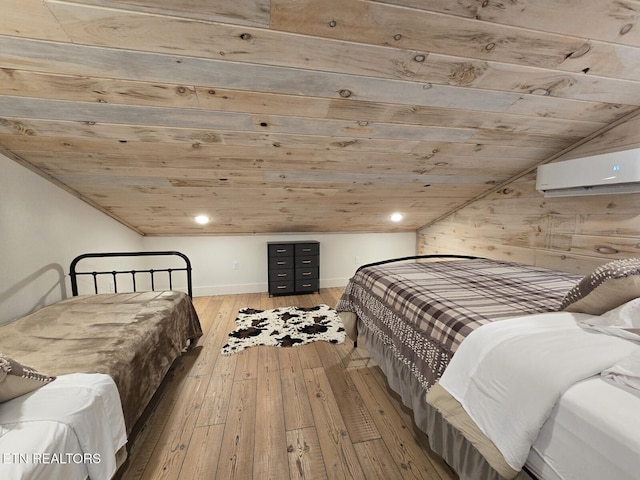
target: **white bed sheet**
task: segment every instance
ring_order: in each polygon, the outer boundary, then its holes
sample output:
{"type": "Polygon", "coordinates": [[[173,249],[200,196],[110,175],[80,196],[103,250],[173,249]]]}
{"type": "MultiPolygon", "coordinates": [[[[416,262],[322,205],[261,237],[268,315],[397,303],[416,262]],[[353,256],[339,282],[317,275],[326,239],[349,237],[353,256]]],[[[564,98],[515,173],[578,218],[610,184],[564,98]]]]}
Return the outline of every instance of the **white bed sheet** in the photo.
{"type": "Polygon", "coordinates": [[[640,470],[640,393],[614,385],[598,376],[577,383],[568,389],[561,397],[543,426],[527,460],[527,465],[541,480],[600,480],[605,479],[628,480],[637,480],[640,470]]]}
{"type": "Polygon", "coordinates": [[[0,404],[0,478],[39,480],[73,480],[78,479],[107,480],[113,477],[117,468],[116,453],[127,442],[123,413],[117,388],[110,376],[102,374],[70,374],[60,376],[54,381],[33,392],[0,404]]]}

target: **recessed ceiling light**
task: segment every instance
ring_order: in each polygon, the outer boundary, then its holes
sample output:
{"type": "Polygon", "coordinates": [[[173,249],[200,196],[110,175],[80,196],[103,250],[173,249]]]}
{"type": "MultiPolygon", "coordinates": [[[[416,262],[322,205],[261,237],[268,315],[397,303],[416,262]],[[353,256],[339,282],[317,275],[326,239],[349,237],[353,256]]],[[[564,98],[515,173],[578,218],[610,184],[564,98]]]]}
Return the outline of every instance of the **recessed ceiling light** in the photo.
{"type": "Polygon", "coordinates": [[[396,222],[397,222],[401,221],[404,217],[404,215],[400,213],[394,213],[389,217],[391,221],[396,222]]]}
{"type": "Polygon", "coordinates": [[[197,215],[194,219],[198,224],[205,225],[205,224],[209,223],[210,219],[207,215],[197,215]]]}

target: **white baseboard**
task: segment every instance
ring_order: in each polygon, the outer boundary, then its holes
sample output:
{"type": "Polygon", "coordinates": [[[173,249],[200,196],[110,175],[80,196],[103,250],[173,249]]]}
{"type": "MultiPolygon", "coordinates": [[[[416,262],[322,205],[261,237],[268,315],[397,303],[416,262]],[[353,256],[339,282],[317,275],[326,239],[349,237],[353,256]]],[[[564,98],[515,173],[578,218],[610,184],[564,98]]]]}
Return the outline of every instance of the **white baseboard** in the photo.
{"type": "MultiPolygon", "coordinates": [[[[205,286],[193,286],[193,293],[194,297],[206,296],[227,295],[249,293],[259,293],[268,291],[268,283],[256,283],[254,284],[237,284],[227,285],[205,286]]],[[[349,279],[336,278],[338,279],[320,279],[320,288],[325,288],[342,287],[346,285],[349,279]]]]}
{"type": "Polygon", "coordinates": [[[267,283],[261,284],[243,284],[227,285],[211,286],[193,287],[193,294],[195,297],[202,296],[229,295],[234,294],[267,292],[268,288],[267,283]]]}

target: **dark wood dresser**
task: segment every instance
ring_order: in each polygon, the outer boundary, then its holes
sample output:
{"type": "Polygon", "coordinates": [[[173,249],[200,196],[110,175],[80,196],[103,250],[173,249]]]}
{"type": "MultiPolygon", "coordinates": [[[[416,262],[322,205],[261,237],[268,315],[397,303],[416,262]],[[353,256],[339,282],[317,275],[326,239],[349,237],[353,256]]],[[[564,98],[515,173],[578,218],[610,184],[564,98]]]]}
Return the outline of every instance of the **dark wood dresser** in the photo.
{"type": "Polygon", "coordinates": [[[291,241],[289,242],[268,242],[268,295],[289,294],[310,293],[319,291],[319,241],[291,241]]]}

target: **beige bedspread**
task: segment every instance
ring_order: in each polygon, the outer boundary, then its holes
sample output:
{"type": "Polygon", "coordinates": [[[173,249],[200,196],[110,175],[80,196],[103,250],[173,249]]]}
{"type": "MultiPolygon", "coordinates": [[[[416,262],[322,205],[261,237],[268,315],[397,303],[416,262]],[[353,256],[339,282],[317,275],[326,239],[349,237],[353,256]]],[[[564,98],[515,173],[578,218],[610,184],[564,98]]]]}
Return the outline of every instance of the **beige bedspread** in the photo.
{"type": "Polygon", "coordinates": [[[202,334],[200,323],[190,298],[179,291],[152,292],[90,295],[71,298],[46,307],[27,316],[0,327],[0,351],[24,364],[51,375],[60,375],[70,373],[106,373],[114,379],[119,390],[128,434],[160,384],[172,363],[190,343],[194,343],[202,334]]]}

